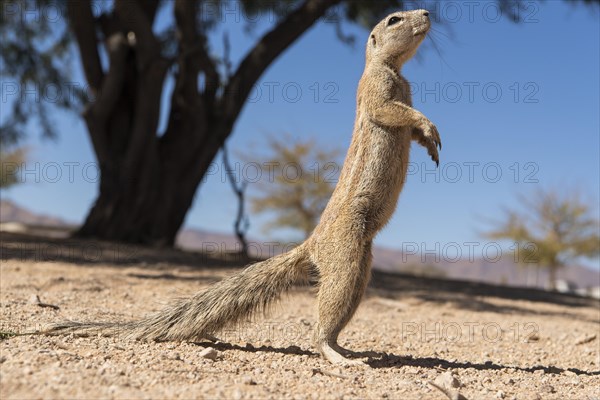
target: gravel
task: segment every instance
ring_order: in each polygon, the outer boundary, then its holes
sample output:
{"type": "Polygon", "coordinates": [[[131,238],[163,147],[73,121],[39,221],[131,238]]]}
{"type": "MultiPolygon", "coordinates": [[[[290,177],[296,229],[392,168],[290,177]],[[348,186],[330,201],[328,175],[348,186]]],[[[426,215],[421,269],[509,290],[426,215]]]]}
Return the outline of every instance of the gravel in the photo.
{"type": "MultiPolygon", "coordinates": [[[[535,301],[449,292],[431,284],[427,291],[370,289],[355,317],[340,337],[340,344],[355,351],[370,367],[342,367],[330,365],[318,356],[309,339],[316,321],[314,288],[296,287],[266,316],[258,316],[247,323],[221,332],[217,343],[151,343],[128,341],[121,337],[27,336],[10,337],[0,341],[0,399],[46,398],[99,398],[140,399],[153,398],[302,399],[383,398],[394,399],[487,398],[510,399],[600,399],[600,347],[597,335],[600,324],[598,303],[570,307],[561,301],[535,301]],[[439,390],[436,385],[445,388],[449,395],[439,390]]],[[[212,262],[210,268],[194,265],[185,258],[161,258],[158,250],[151,258],[160,262],[135,261],[119,265],[101,260],[92,263],[69,259],[46,261],[30,257],[6,258],[0,264],[0,333],[26,332],[60,320],[99,321],[131,320],[161,308],[170,298],[188,295],[235,271],[232,267],[212,262]],[[40,303],[57,307],[41,307],[40,303]]]]}

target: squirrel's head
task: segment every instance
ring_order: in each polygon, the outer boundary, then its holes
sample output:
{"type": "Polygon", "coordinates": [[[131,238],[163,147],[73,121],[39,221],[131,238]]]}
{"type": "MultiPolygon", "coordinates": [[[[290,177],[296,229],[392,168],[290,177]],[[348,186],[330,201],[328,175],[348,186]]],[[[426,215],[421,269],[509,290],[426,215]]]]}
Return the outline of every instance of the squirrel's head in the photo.
{"type": "Polygon", "coordinates": [[[425,10],[415,10],[411,11],[396,12],[389,15],[375,26],[370,35],[367,45],[366,57],[368,63],[372,60],[389,63],[398,68],[413,56],[426,35],[430,28],[429,12],[425,10]]]}

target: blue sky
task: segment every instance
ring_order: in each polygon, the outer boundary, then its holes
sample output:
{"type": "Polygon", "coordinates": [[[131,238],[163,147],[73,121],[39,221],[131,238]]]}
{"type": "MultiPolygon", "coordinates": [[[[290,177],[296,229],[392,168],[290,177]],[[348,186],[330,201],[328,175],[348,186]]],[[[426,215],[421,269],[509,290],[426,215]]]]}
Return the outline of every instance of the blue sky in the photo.
{"type": "MultiPolygon", "coordinates": [[[[502,207],[515,205],[515,194],[532,193],[537,189],[580,190],[593,205],[600,199],[600,33],[598,11],[557,1],[548,1],[541,3],[527,3],[526,23],[515,24],[504,18],[496,18],[497,9],[489,2],[460,2],[438,3],[438,11],[451,21],[445,25],[434,25],[433,38],[441,53],[436,52],[429,37],[418,57],[404,67],[403,74],[414,86],[413,104],[437,125],[443,140],[440,169],[436,171],[423,148],[413,145],[410,175],[393,218],[375,241],[379,245],[400,248],[408,242],[424,243],[425,248],[442,250],[448,243],[458,243],[466,251],[465,242],[485,242],[480,233],[491,225],[487,221],[501,218],[502,207]]],[[[346,25],[345,30],[358,38],[355,47],[338,42],[332,23],[319,22],[273,64],[262,78],[237,123],[228,144],[233,154],[260,155],[267,137],[288,134],[300,138],[314,138],[325,147],[347,149],[354,121],[356,87],[364,66],[363,47],[369,32],[358,27],[346,25]]],[[[71,114],[57,113],[56,120],[62,134],[56,143],[31,135],[26,144],[30,147],[29,173],[22,173],[25,183],[3,192],[3,196],[35,211],[59,216],[72,221],[82,221],[95,197],[97,189],[95,161],[83,122],[71,114]]],[[[221,177],[220,156],[216,165],[218,173],[211,175],[199,190],[184,226],[230,233],[237,204],[229,186],[221,177]]],[[[244,33],[235,14],[226,14],[224,28],[230,34],[233,55],[238,60],[269,21],[269,15],[261,15],[255,34],[244,33]]],[[[266,239],[261,227],[269,216],[251,215],[251,237],[266,239]]],[[[221,51],[221,36],[212,44],[216,55],[221,51]]],[[[83,81],[78,70],[74,80],[83,81]]],[[[587,264],[597,267],[597,260],[587,264]]],[[[164,16],[158,24],[167,22],[164,16]]]]}

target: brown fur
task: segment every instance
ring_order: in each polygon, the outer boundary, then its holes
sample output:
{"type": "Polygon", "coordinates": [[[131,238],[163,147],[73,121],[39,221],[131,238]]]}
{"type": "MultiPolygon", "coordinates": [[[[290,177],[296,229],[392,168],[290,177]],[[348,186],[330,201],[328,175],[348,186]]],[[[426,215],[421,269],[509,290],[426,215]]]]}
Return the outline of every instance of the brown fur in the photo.
{"type": "Polygon", "coordinates": [[[365,70],[359,84],[357,98],[357,112],[352,141],[337,185],[316,229],[304,243],[290,252],[250,266],[238,274],[222,281],[186,300],[182,300],[150,317],[125,324],[89,324],[69,323],[57,325],[43,332],[48,334],[97,332],[101,328],[106,335],[121,331],[136,339],[165,340],[195,340],[207,337],[265,307],[298,280],[306,279],[311,270],[316,270],[319,276],[318,323],[314,333],[315,344],[324,357],[332,363],[358,363],[347,359],[341,354],[347,352],[336,344],[338,335],[352,317],[361,300],[370,276],[372,240],[376,234],[391,218],[406,177],[411,139],[426,147],[434,162],[438,163],[437,147],[441,145],[437,129],[423,114],[412,108],[409,85],[399,72],[402,65],[413,56],[431,25],[425,10],[391,13],[372,30],[367,46],[365,70]],[[393,24],[389,24],[392,17],[400,19],[393,24]]]}

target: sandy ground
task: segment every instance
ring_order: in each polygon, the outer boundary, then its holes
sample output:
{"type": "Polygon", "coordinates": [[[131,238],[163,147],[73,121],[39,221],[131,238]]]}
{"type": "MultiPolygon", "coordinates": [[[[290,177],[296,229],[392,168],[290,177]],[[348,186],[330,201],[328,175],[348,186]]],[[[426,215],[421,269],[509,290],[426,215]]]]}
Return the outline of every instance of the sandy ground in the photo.
{"type": "MultiPolygon", "coordinates": [[[[429,382],[434,382],[456,398],[555,399],[600,399],[600,313],[599,302],[537,292],[518,291],[508,292],[500,288],[378,274],[355,317],[341,336],[341,345],[360,352],[368,367],[333,367],[319,357],[309,340],[316,318],[313,288],[296,287],[268,316],[221,333],[218,343],[144,343],[127,341],[122,338],[19,336],[0,341],[0,399],[62,398],[224,398],[231,399],[254,398],[347,398],[442,399],[448,397],[429,382]]],[[[236,263],[173,251],[118,249],[108,244],[54,240],[46,241],[3,234],[0,273],[0,332],[22,332],[61,320],[102,321],[131,320],[158,309],[171,298],[190,294],[235,271],[236,263]]]]}

